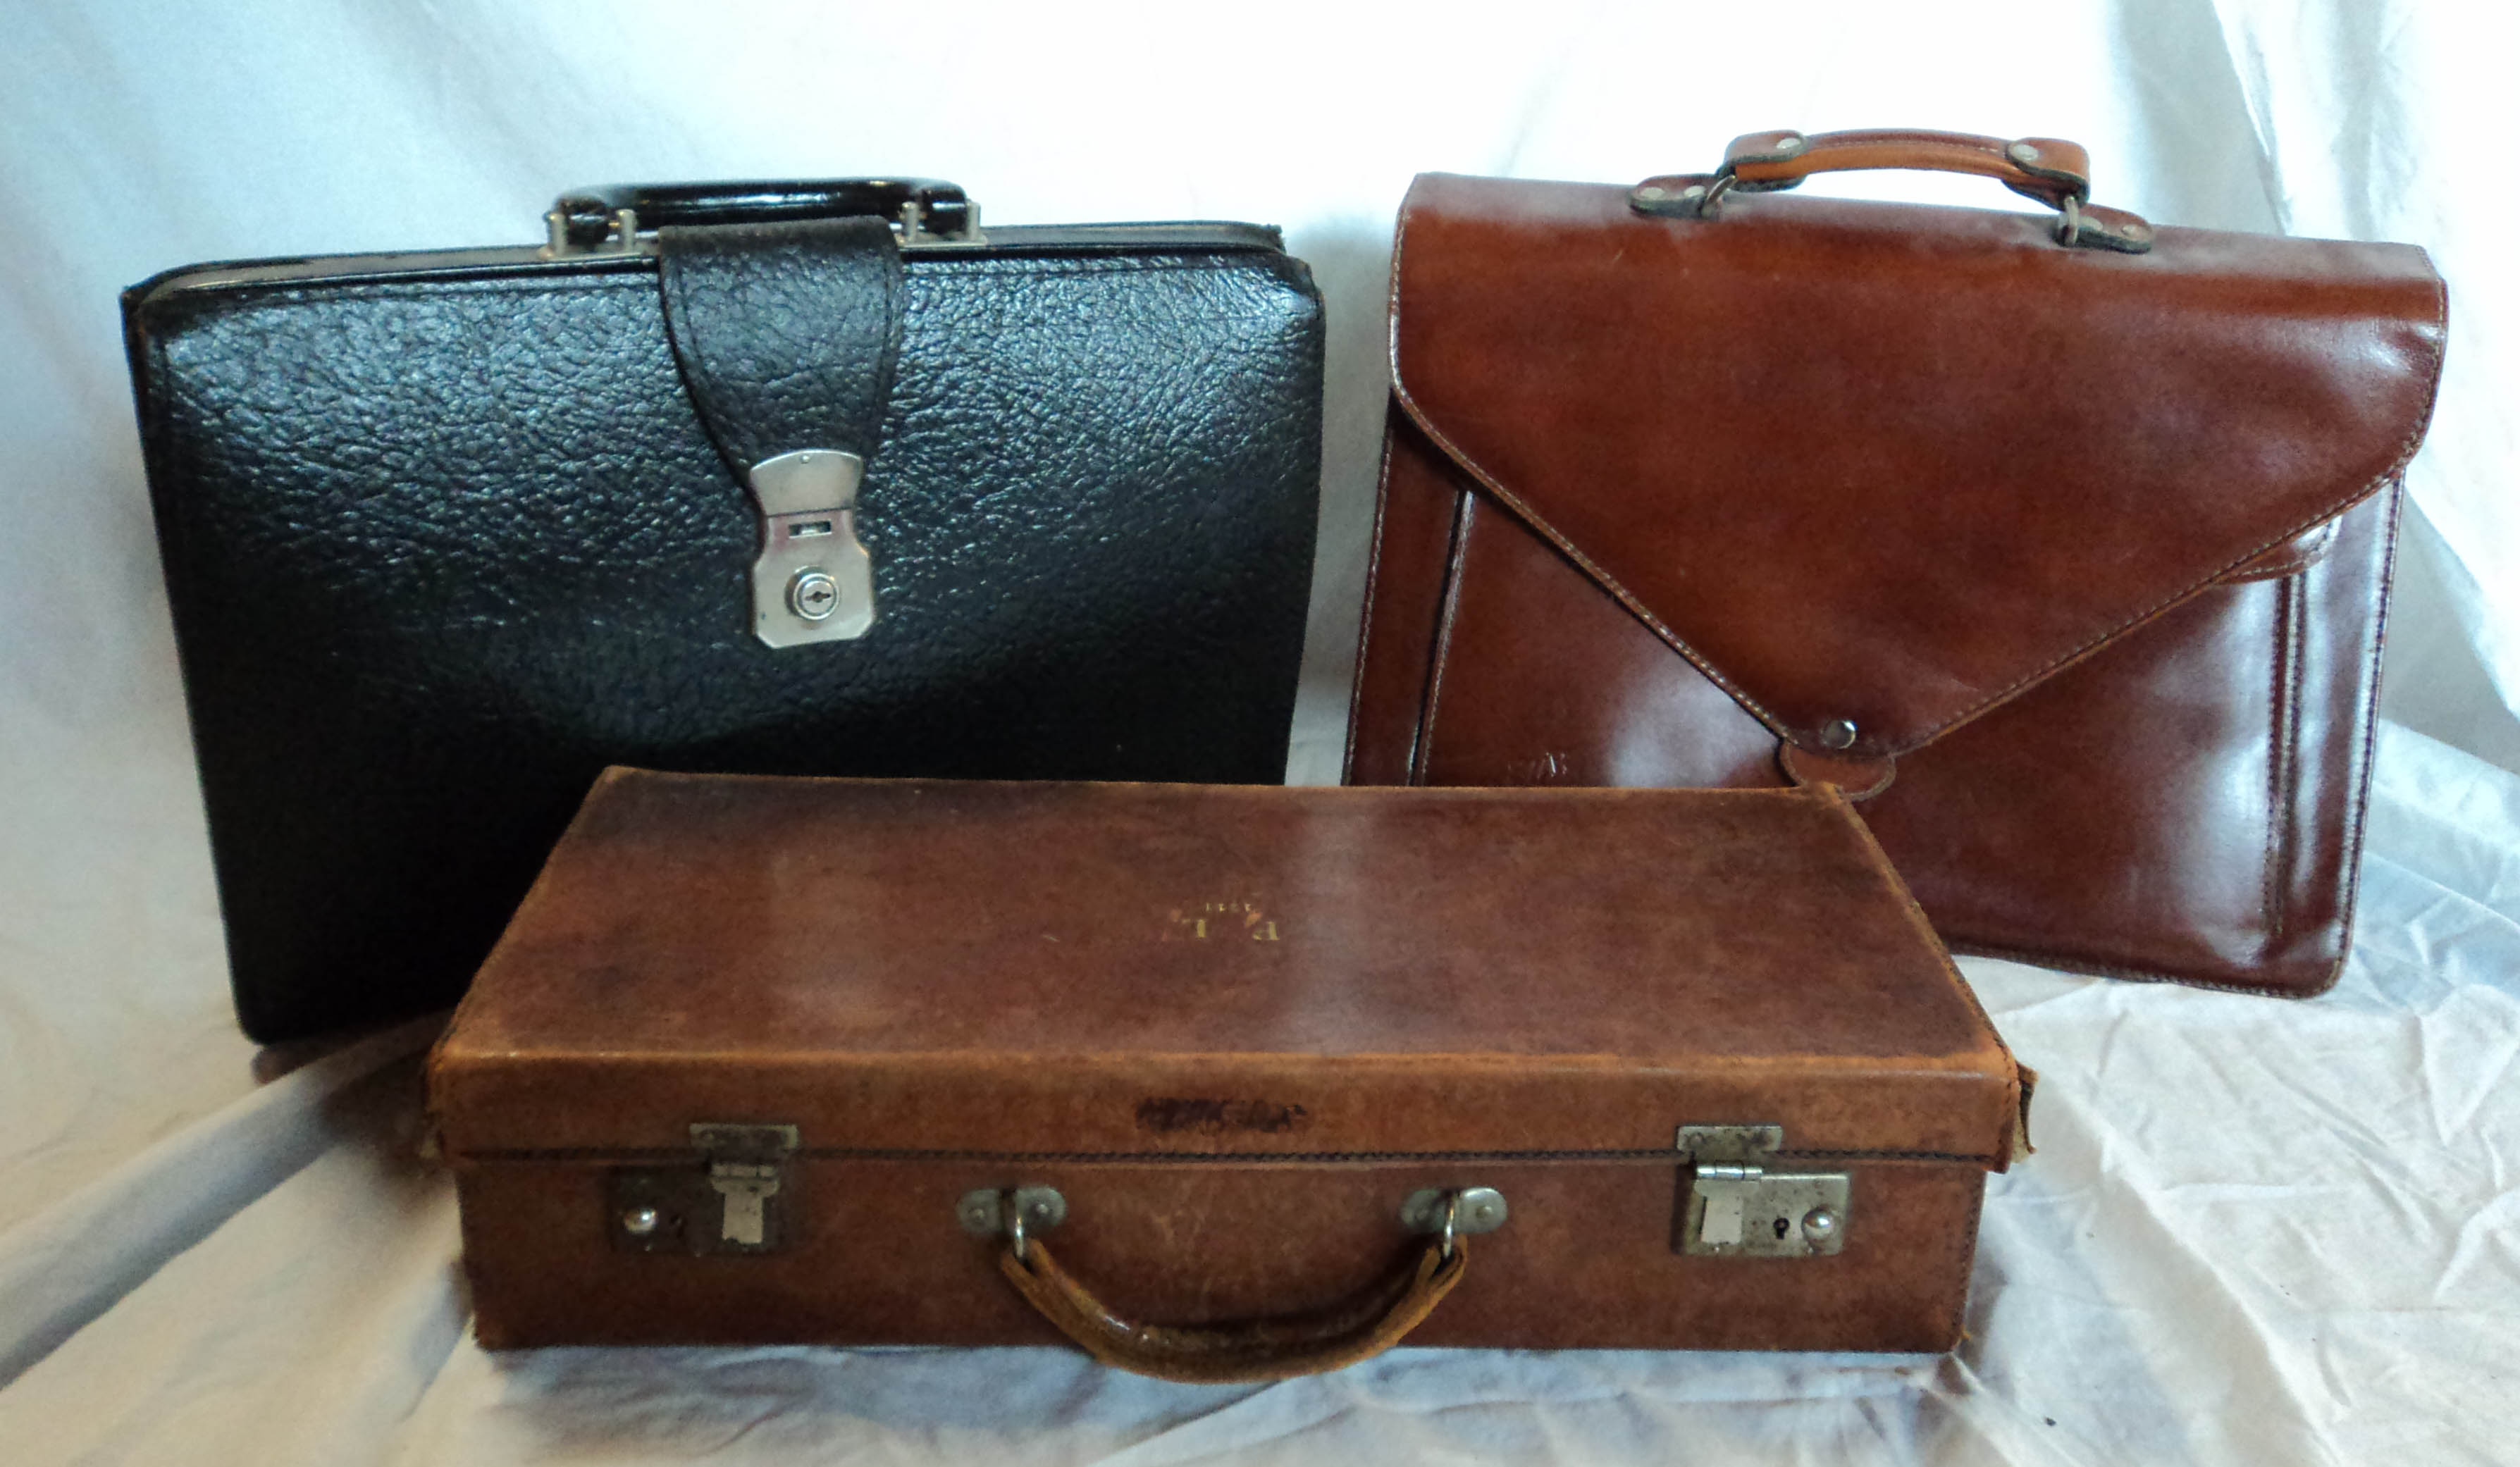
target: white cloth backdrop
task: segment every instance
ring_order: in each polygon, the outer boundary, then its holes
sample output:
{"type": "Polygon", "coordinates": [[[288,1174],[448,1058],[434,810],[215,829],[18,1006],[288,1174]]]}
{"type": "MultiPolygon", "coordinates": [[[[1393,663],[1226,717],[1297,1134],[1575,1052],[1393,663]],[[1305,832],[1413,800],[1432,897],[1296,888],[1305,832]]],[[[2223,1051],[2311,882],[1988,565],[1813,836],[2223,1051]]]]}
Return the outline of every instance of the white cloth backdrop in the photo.
{"type": "MultiPolygon", "coordinates": [[[[2520,1450],[2520,288],[2507,266],[2520,215],[2497,153],[2519,51],[2508,9],[2426,0],[2097,0],[2043,5],[1079,6],[527,5],[484,0],[54,6],[0,0],[0,1463],[1274,1460],[1389,1455],[1587,1461],[2492,1462],[2520,1450]],[[2042,1073],[2037,1157],[1992,1189],[1968,1344],[1950,1359],[1403,1352],[1333,1378],[1263,1389],[1172,1387],[1108,1375],[1060,1352],[478,1352],[466,1337],[450,1188],[418,1158],[413,1053],[427,1023],[337,1047],[256,1052],[229,1020],[209,873],[118,345],[115,290],[163,267],[219,257],[525,242],[562,187],[599,181],[907,171],[958,178],[1003,222],[1227,216],[1279,222],[1320,276],[1332,316],[1323,555],[1293,778],[1333,778],[1381,411],[1382,294],[1391,213],[1417,169],[1622,180],[1708,163],[1735,131],[1892,124],[2071,136],[2092,146],[2101,198],[2168,223],[2415,240],[2452,281],[2453,337],[2435,433],[2415,468],[2356,959],[2337,993],[2304,1005],[1969,964],[2006,1039],[2042,1073]]],[[[2000,205],[1981,181],[1895,177],[1862,189],[2000,205]]]]}

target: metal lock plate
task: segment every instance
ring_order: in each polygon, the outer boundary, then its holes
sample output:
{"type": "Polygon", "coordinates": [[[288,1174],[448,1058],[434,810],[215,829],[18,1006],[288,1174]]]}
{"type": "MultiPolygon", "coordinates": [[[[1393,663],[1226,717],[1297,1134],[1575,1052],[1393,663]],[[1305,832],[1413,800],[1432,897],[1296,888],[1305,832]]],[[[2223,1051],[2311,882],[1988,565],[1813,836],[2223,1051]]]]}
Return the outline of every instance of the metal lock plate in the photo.
{"type": "Polygon", "coordinates": [[[1843,1172],[1770,1169],[1766,1160],[1782,1146],[1783,1129],[1778,1126],[1681,1127],[1676,1147],[1691,1160],[1683,1170],[1675,1226],[1675,1250],[1688,1255],[1790,1258],[1836,1255],[1842,1249],[1849,1217],[1850,1178],[1843,1172]]]}
{"type": "Polygon", "coordinates": [[[754,633],[767,646],[782,647],[859,638],[873,625],[875,610],[871,556],[854,533],[855,500],[866,467],[860,455],[835,450],[808,449],[779,455],[754,466],[747,476],[760,515],[760,542],[751,573],[754,633]]]}
{"type": "Polygon", "coordinates": [[[608,1175],[607,1190],[608,1231],[615,1249],[638,1253],[756,1254],[778,1251],[788,1244],[793,1184],[788,1163],[799,1142],[795,1126],[702,1123],[691,1127],[692,1139],[703,1158],[698,1164],[616,1169],[608,1175]]]}

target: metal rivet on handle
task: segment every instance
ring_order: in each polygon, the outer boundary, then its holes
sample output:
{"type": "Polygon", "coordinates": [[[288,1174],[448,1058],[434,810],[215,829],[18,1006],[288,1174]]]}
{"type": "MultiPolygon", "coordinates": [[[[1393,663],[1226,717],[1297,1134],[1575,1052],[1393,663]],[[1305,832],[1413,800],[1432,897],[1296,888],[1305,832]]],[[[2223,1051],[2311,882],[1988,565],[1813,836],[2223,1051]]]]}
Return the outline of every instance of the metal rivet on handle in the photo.
{"type": "Polygon", "coordinates": [[[642,1207],[626,1211],[621,1215],[620,1223],[624,1231],[633,1236],[644,1237],[652,1234],[660,1224],[661,1219],[656,1209],[642,1207]]]}
{"type": "Polygon", "coordinates": [[[1659,186],[1647,185],[1637,188],[1635,195],[1640,200],[1652,201],[1659,200],[1667,197],[1668,191],[1659,186]]]}
{"type": "Polygon", "coordinates": [[[2130,222],[2122,227],[2121,234],[2130,241],[2142,241],[2148,239],[2151,233],[2148,227],[2140,223],[2130,222]]]}
{"type": "Polygon", "coordinates": [[[2041,156],[2040,151],[2033,145],[2026,142],[2015,142],[2007,147],[2006,154],[2013,160],[2020,163],[2027,164],[2038,161],[2041,156]]]}
{"type": "Polygon", "coordinates": [[[1705,185],[1691,185],[1681,191],[1680,198],[1687,200],[1693,200],[1703,198],[1707,192],[1705,185]]]}
{"type": "Polygon", "coordinates": [[[1801,1221],[1801,1228],[1805,1236],[1817,1242],[1828,1239],[1837,1232],[1839,1224],[1838,1215],[1828,1207],[1812,1208],[1801,1221]]]}
{"type": "Polygon", "coordinates": [[[1797,135],[1789,135],[1775,145],[1774,151],[1777,155],[1789,156],[1802,151],[1806,145],[1806,139],[1797,135]]]}
{"type": "Polygon", "coordinates": [[[1820,740],[1827,748],[1840,750],[1850,747],[1856,740],[1858,731],[1854,722],[1842,718],[1831,720],[1822,726],[1820,732],[1820,740]]]}

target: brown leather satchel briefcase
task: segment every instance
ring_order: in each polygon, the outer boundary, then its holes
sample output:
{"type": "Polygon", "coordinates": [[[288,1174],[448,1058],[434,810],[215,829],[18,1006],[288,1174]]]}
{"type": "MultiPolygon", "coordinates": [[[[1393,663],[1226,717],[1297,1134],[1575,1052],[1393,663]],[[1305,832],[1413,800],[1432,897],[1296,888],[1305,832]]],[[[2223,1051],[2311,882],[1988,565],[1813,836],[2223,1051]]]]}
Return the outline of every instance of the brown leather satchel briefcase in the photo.
{"type": "Polygon", "coordinates": [[[1836,791],[1408,791],[1209,786],[780,779],[612,772],[600,781],[477,980],[431,1062],[432,1104],[458,1185],[478,1336],[485,1345],[713,1342],[1078,1343],[1109,1362],[1183,1380],[1256,1378],[1337,1366],[1393,1343],[1935,1351],[1958,1337],[1986,1172],[2006,1166],[2018,1136],[2021,1076],[1877,849],[1836,791]]]}
{"type": "Polygon", "coordinates": [[[1957,948],[2086,971],[2304,996],[2331,985],[2347,952],[2401,473],[2427,425],[2444,342],[2444,290],[2417,248],[2161,228],[2088,202],[2088,162],[2074,144],[1936,133],[1764,134],[1734,140],[1721,171],[1622,187],[1421,176],[1401,211],[1391,301],[1393,400],[1347,774],[1351,783],[1742,785],[1826,780],[1848,790],[1945,938],[1957,948]],[[1776,196],[1814,171],[1883,166],[1985,173],[2060,211],[2058,217],[1776,196]]]}

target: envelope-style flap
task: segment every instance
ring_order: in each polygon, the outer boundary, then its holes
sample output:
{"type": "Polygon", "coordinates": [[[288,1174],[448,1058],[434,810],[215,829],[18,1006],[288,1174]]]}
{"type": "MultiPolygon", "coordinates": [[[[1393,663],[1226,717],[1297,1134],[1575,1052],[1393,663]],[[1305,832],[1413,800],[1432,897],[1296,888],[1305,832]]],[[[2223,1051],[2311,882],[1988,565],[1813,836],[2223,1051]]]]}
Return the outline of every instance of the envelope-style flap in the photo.
{"type": "Polygon", "coordinates": [[[1404,410],[1461,466],[1788,741],[1868,757],[1903,753],[2006,699],[2228,573],[2255,575],[2399,473],[2420,440],[2433,402],[2445,333],[2443,289],[2418,248],[2163,228],[2144,255],[2066,248],[2031,215],[1764,195],[1727,199],[1715,219],[1646,217],[1616,187],[1423,175],[1403,209],[1391,299],[1395,391],[1404,410]]]}

